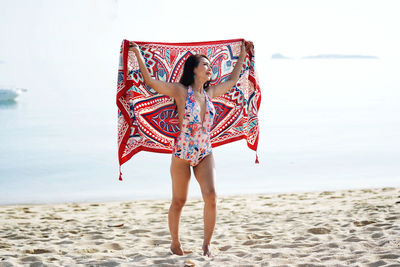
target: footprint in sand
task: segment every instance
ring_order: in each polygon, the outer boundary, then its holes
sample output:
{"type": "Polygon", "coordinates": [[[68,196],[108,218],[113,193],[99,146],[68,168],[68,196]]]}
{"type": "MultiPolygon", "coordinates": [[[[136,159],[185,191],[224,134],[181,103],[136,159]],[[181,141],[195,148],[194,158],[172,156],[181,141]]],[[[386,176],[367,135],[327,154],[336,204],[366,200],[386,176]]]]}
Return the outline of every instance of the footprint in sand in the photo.
{"type": "Polygon", "coordinates": [[[54,243],[54,244],[59,245],[69,244],[73,244],[75,242],[71,241],[65,240],[67,241],[63,241],[54,243]]]}
{"type": "Polygon", "coordinates": [[[383,254],[385,255],[381,255],[380,258],[383,259],[398,259],[400,256],[395,254],[383,254]]]}
{"type": "Polygon", "coordinates": [[[25,236],[21,236],[14,234],[10,235],[4,237],[7,238],[11,240],[27,239],[29,239],[29,237],[25,236]]]}
{"type": "Polygon", "coordinates": [[[62,218],[60,217],[58,217],[50,215],[50,216],[41,217],[40,220],[62,220],[62,218]]]}
{"type": "Polygon", "coordinates": [[[246,246],[250,245],[259,244],[265,243],[267,241],[260,240],[256,240],[252,239],[254,240],[249,240],[242,243],[242,245],[246,245],[246,246]]]}
{"type": "Polygon", "coordinates": [[[382,233],[375,233],[370,236],[374,239],[377,239],[382,237],[385,235],[382,233]]]}
{"type": "Polygon", "coordinates": [[[398,216],[391,216],[393,217],[388,217],[384,219],[387,220],[392,221],[400,219],[400,217],[398,216]]]}
{"type": "Polygon", "coordinates": [[[123,250],[123,248],[120,244],[116,243],[108,243],[110,244],[106,244],[105,247],[111,250],[123,250]]]}
{"type": "Polygon", "coordinates": [[[243,250],[239,250],[241,251],[237,251],[233,253],[235,255],[239,257],[243,257],[247,255],[249,255],[249,253],[243,250]]]}
{"type": "Polygon", "coordinates": [[[328,247],[331,248],[339,248],[339,245],[336,243],[329,243],[325,245],[328,247]]]}
{"type": "Polygon", "coordinates": [[[381,260],[374,262],[367,265],[367,266],[372,267],[377,267],[381,266],[386,265],[386,262],[381,260]]]}
{"type": "Polygon", "coordinates": [[[30,254],[38,254],[49,253],[53,253],[54,251],[55,250],[41,249],[28,249],[30,250],[26,250],[23,252],[30,254]]]}
{"type": "Polygon", "coordinates": [[[376,223],[376,221],[368,220],[364,220],[362,221],[354,221],[353,224],[358,227],[363,226],[374,223],[376,223]]]}
{"type": "Polygon", "coordinates": [[[308,235],[306,236],[302,236],[294,238],[294,241],[303,241],[308,239],[309,238],[308,235]]]}
{"type": "Polygon", "coordinates": [[[378,227],[373,227],[375,226],[366,228],[367,231],[381,231],[382,229],[378,227]]]}
{"type": "Polygon", "coordinates": [[[326,234],[330,233],[330,230],[326,228],[321,227],[319,228],[312,228],[308,229],[308,232],[314,234],[326,234]]]}
{"type": "Polygon", "coordinates": [[[271,258],[282,258],[282,253],[276,252],[278,253],[273,253],[271,254],[271,258]]]}
{"type": "Polygon", "coordinates": [[[153,233],[157,236],[163,236],[168,235],[169,237],[170,233],[167,231],[161,231],[159,232],[158,232],[153,233]]]}
{"type": "Polygon", "coordinates": [[[0,243],[0,249],[9,248],[11,247],[11,245],[7,243],[0,243]]]}
{"type": "Polygon", "coordinates": [[[359,237],[352,236],[348,238],[343,240],[345,242],[356,242],[365,241],[365,240],[357,238],[359,237]]]}
{"type": "Polygon", "coordinates": [[[88,253],[95,253],[99,252],[99,250],[95,248],[85,248],[81,249],[78,249],[74,251],[77,253],[85,254],[88,253]]]}
{"type": "Polygon", "coordinates": [[[114,239],[113,235],[112,237],[106,237],[103,235],[93,235],[89,237],[88,238],[88,239],[93,240],[100,240],[104,239],[106,240],[110,240],[114,239]]]}
{"type": "Polygon", "coordinates": [[[150,232],[150,230],[142,229],[136,229],[129,232],[131,234],[146,233],[150,232]]]}
{"type": "Polygon", "coordinates": [[[90,262],[84,263],[84,266],[97,266],[112,267],[119,266],[120,264],[119,262],[115,261],[103,261],[99,262],[90,262]]]}
{"type": "Polygon", "coordinates": [[[227,246],[224,246],[218,249],[221,251],[226,251],[230,249],[231,248],[233,247],[229,245],[225,245],[227,246]]]}

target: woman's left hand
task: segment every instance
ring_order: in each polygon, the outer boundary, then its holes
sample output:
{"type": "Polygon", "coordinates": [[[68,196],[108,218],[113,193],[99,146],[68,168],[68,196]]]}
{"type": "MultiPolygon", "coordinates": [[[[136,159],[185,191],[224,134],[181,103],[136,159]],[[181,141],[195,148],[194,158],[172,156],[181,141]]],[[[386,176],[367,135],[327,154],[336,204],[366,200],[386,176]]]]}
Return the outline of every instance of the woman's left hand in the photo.
{"type": "Polygon", "coordinates": [[[242,45],[241,50],[245,52],[246,53],[248,53],[253,47],[253,42],[251,41],[247,41],[245,39],[242,43],[242,45]]]}

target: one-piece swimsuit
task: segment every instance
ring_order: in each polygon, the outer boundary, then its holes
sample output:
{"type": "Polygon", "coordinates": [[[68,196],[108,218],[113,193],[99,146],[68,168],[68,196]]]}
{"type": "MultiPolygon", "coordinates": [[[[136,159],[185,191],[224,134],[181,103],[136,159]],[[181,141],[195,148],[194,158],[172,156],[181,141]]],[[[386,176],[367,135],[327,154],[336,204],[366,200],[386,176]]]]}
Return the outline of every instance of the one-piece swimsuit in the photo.
{"type": "Polygon", "coordinates": [[[203,92],[205,94],[206,108],[205,114],[203,123],[201,120],[200,107],[196,100],[191,86],[189,86],[185,107],[185,111],[179,135],[176,139],[172,154],[179,158],[189,161],[190,165],[195,166],[204,158],[212,152],[212,148],[210,138],[210,133],[215,113],[215,108],[204,89],[203,92]]]}

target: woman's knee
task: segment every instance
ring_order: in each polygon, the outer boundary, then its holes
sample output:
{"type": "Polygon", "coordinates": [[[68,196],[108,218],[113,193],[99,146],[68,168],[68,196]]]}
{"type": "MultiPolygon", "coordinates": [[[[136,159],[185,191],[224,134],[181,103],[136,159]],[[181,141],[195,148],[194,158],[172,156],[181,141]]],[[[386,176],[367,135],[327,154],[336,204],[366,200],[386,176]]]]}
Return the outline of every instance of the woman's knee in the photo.
{"type": "Polygon", "coordinates": [[[182,209],[186,202],[186,198],[173,198],[172,200],[171,207],[178,209],[182,209]]]}
{"type": "Polygon", "coordinates": [[[205,191],[204,191],[202,195],[203,195],[204,202],[208,204],[215,205],[216,205],[217,199],[217,195],[215,189],[210,189],[205,191]]]}

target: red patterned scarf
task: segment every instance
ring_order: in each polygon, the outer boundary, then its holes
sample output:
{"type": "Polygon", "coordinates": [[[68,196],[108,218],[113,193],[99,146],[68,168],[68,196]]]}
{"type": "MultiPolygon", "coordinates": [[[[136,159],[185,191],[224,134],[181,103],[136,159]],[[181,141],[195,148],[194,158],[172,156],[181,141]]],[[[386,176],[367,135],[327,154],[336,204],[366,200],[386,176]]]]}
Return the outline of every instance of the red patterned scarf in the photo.
{"type": "MultiPolygon", "coordinates": [[[[174,99],[168,96],[160,94],[145,84],[139,69],[139,65],[133,52],[129,50],[129,40],[124,39],[121,44],[118,75],[118,83],[116,101],[118,108],[118,153],[120,173],[118,180],[122,180],[121,165],[128,161],[132,156],[141,151],[147,151],[171,154],[175,138],[179,133],[179,123],[174,99]]],[[[261,101],[261,93],[255,67],[254,49],[247,54],[238,83],[225,94],[212,100],[216,110],[216,114],[210,135],[213,148],[218,146],[242,139],[246,139],[249,148],[256,151],[259,137],[259,122],[257,116],[261,101]]],[[[179,82],[185,61],[191,54],[204,54],[210,59],[212,70],[211,86],[225,81],[231,73],[237,61],[243,39],[185,43],[135,42],[139,47],[151,76],[156,79],[168,82],[179,82]]],[[[256,153],[256,163],[258,163],[258,158],[256,153]]]]}

